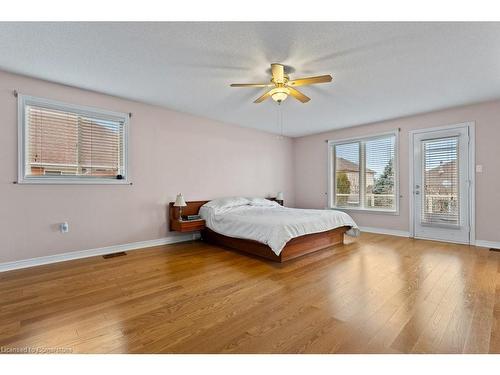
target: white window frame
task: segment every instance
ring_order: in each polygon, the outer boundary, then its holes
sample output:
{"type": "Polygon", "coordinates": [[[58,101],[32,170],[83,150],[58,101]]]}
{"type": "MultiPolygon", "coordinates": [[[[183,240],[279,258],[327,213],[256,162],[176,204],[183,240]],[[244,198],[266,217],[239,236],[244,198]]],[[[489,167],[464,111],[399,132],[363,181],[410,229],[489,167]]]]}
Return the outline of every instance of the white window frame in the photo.
{"type": "MultiPolygon", "coordinates": [[[[388,132],[380,133],[367,136],[363,136],[344,139],[327,140],[328,151],[327,153],[328,157],[327,200],[327,208],[343,211],[350,211],[386,214],[399,215],[400,200],[399,161],[399,128],[388,132]],[[360,207],[335,207],[336,178],[334,177],[336,173],[335,168],[335,163],[333,163],[333,159],[334,147],[339,145],[357,142],[364,142],[385,137],[388,136],[395,136],[394,160],[395,182],[395,209],[383,209],[360,207]]],[[[364,197],[362,193],[366,188],[364,181],[365,177],[363,172],[365,168],[365,159],[364,150],[360,147],[360,185],[360,202],[364,205],[364,197]]]]}
{"type": "Polygon", "coordinates": [[[92,107],[83,106],[32,96],[18,94],[18,184],[116,184],[121,185],[126,184],[130,184],[130,180],[128,160],[129,156],[128,144],[129,136],[129,121],[130,115],[127,113],[115,112],[92,107]],[[25,117],[26,113],[25,108],[30,105],[37,106],[50,109],[70,112],[86,116],[101,118],[114,121],[122,121],[124,125],[123,132],[123,179],[75,176],[66,176],[62,177],[58,176],[26,176],[26,164],[28,148],[27,143],[27,126],[25,117]]]}

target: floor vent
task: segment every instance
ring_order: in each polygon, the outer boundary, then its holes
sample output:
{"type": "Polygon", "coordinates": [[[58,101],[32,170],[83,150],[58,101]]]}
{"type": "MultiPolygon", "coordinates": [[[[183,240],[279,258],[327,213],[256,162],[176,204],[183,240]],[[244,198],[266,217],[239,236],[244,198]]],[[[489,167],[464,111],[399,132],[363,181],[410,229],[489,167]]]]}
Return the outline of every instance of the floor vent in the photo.
{"type": "Polygon", "coordinates": [[[122,256],[128,255],[125,253],[127,252],[116,252],[118,253],[114,253],[103,255],[103,258],[106,259],[122,256]]]}
{"type": "Polygon", "coordinates": [[[500,249],[492,248],[488,249],[491,251],[500,252],[500,249]]]}

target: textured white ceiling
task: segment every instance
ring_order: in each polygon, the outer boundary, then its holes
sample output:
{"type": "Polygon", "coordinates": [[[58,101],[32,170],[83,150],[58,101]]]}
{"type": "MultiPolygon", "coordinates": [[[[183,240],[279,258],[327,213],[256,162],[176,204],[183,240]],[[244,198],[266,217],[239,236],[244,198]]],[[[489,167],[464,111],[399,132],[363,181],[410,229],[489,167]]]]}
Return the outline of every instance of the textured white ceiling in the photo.
{"type": "Polygon", "coordinates": [[[294,67],[292,78],[310,75],[333,74],[333,83],[301,88],[313,100],[305,105],[289,98],[283,105],[285,135],[298,136],[500,97],[500,23],[349,23],[327,22],[297,23],[168,23],[0,23],[0,69],[154,104],[234,124],[278,133],[277,104],[270,100],[259,105],[251,102],[263,92],[258,89],[229,88],[229,83],[263,82],[269,79],[267,71],[271,62],[279,62],[294,67]]]}

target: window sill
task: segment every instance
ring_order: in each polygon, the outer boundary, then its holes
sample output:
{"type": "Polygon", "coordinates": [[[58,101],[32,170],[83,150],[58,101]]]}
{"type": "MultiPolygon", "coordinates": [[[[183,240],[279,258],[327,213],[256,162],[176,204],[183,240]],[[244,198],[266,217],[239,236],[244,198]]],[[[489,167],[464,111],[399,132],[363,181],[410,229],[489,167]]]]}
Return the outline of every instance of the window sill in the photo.
{"type": "Polygon", "coordinates": [[[328,208],[332,210],[344,211],[348,212],[350,211],[359,213],[378,214],[388,215],[399,216],[399,210],[376,210],[372,209],[354,208],[347,208],[333,207],[328,208]]]}
{"type": "Polygon", "coordinates": [[[121,180],[109,179],[98,179],[94,180],[80,179],[63,179],[31,178],[24,178],[26,179],[21,179],[15,182],[16,184],[25,185],[132,185],[132,183],[125,179],[121,180]]]}

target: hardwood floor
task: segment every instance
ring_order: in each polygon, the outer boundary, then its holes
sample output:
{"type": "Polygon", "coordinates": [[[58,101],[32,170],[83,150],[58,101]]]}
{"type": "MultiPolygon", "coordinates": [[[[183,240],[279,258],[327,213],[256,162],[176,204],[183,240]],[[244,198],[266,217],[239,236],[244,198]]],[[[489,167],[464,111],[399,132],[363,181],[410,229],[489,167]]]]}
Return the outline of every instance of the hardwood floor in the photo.
{"type": "Polygon", "coordinates": [[[0,274],[0,353],[29,348],[59,348],[60,352],[208,353],[500,353],[500,254],[480,248],[365,233],[360,239],[346,238],[346,245],[322,251],[282,264],[249,257],[199,242],[184,243],[130,252],[125,256],[106,259],[96,257],[0,274]]]}

